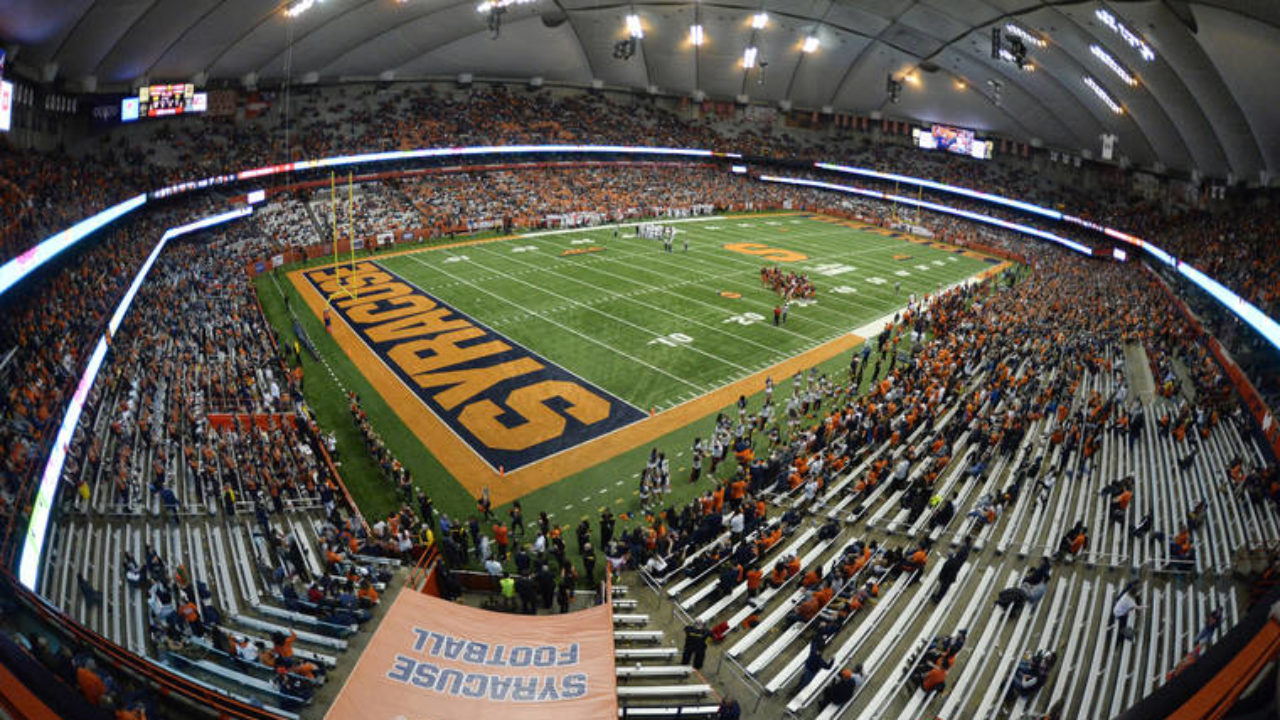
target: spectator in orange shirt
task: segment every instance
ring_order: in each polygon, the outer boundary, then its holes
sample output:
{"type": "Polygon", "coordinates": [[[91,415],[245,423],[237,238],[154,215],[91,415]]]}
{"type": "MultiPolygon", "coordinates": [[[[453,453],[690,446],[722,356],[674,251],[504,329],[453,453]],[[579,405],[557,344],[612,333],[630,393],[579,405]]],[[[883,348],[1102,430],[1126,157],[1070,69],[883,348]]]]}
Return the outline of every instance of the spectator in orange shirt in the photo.
{"type": "Polygon", "coordinates": [[[497,523],[492,526],[498,552],[498,559],[503,562],[506,562],[509,544],[509,529],[505,524],[497,523]]]}
{"type": "Polygon", "coordinates": [[[89,658],[76,670],[76,683],[84,698],[93,706],[99,706],[107,689],[102,677],[96,671],[96,664],[93,659],[89,658]]]}

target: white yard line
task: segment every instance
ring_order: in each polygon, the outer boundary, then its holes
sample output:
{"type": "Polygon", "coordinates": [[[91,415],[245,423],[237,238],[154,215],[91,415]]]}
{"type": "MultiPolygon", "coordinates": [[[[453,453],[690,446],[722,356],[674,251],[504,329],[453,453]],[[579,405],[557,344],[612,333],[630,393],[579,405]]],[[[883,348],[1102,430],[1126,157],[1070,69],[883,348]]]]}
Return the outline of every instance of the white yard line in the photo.
{"type": "Polygon", "coordinates": [[[583,227],[552,230],[538,231],[517,235],[516,238],[527,238],[596,231],[610,231],[614,229],[630,228],[640,224],[657,224],[668,225],[682,223],[715,221],[724,220],[726,216],[716,215],[683,218],[643,220],[583,227]]]}
{"type": "MultiPolygon", "coordinates": [[[[637,299],[631,294],[622,294],[547,267],[548,272],[565,279],[594,289],[607,294],[610,299],[626,299],[633,303],[696,325],[717,333],[754,346],[772,355],[777,354],[778,348],[757,342],[719,327],[705,323],[691,317],[637,299]]],[[[592,268],[592,270],[605,273],[611,277],[643,287],[650,291],[664,292],[687,302],[696,303],[720,312],[732,312],[718,306],[671,293],[660,288],[607,271],[592,268]]],[[[530,263],[498,254],[500,258],[507,259],[525,266],[530,266],[530,263]]],[[[810,342],[810,337],[787,331],[810,342]]],[[[747,369],[735,364],[740,369],[747,369]]]]}
{"type": "MultiPolygon", "coordinates": [[[[757,274],[761,266],[768,263],[763,261],[757,262],[733,252],[716,252],[722,249],[717,245],[710,249],[704,244],[699,244],[686,253],[678,253],[683,257],[688,257],[721,270],[725,263],[734,263],[749,268],[757,274]]],[[[882,287],[860,283],[858,293],[853,296],[842,296],[832,293],[821,293],[821,299],[826,301],[828,305],[817,304],[815,308],[840,313],[839,309],[829,306],[833,301],[846,304],[860,310],[859,296],[867,296],[876,299],[892,299],[896,294],[887,286],[882,287]]],[[[823,255],[820,261],[847,260],[884,252],[889,248],[885,247],[863,248],[849,252],[831,253],[824,248],[802,247],[803,238],[798,235],[793,235],[784,240],[777,241],[779,245],[788,245],[790,240],[797,240],[796,248],[823,255]]],[[[614,262],[633,257],[650,257],[646,252],[616,253],[614,258],[602,257],[599,262],[614,262]]],[[[735,237],[723,237],[727,240],[742,238],[746,240],[760,240],[760,236],[738,230],[731,230],[726,233],[735,237]]],[[[890,266],[874,271],[888,274],[893,271],[890,266]]],[[[824,228],[826,235],[834,231],[829,228],[824,228]]],[[[837,283],[841,282],[833,277],[827,280],[837,283]]],[[[665,253],[655,252],[656,255],[665,256],[665,253]]],[[[865,275],[857,278],[865,281],[865,275]]],[[[758,276],[752,279],[758,283],[758,276]]],[[[943,252],[930,248],[934,252],[943,252]]],[[[856,278],[850,278],[851,284],[856,278]]],[[[895,241],[885,237],[890,242],[895,241]]]]}
{"type": "MultiPolygon", "coordinates": [[[[541,314],[522,308],[521,309],[533,316],[537,317],[593,344],[597,345],[675,381],[701,392],[707,392],[702,387],[670,373],[599,340],[591,337],[541,314]]],[[[406,255],[422,265],[461,282],[483,293],[514,307],[520,308],[518,304],[469,281],[460,278],[444,269],[432,266],[412,255],[406,255]]]]}
{"type": "MultiPolygon", "coordinates": [[[[555,297],[563,301],[579,306],[609,319],[615,322],[632,328],[647,334],[652,338],[661,334],[651,329],[638,325],[620,317],[599,309],[577,300],[565,296],[543,287],[515,278],[510,278],[515,282],[555,297]]],[[[690,343],[682,343],[675,346],[686,349],[720,363],[746,372],[748,368],[695,347],[690,343]]],[[[487,270],[494,269],[473,259],[472,264],[487,270]]],[[[697,385],[681,380],[683,384],[699,389],[697,385]]],[[[615,352],[623,353],[615,348],[615,352]]],[[[631,358],[638,362],[642,362],[635,358],[631,358]]]]}

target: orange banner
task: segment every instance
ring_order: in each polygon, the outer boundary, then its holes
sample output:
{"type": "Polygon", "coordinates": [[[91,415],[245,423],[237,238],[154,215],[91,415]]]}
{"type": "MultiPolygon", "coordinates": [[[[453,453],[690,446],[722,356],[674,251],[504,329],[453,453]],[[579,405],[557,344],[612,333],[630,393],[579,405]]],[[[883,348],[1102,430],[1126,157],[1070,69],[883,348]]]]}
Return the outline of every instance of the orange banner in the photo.
{"type": "Polygon", "coordinates": [[[607,604],[574,613],[535,616],[510,614],[471,608],[412,591],[402,592],[379,626],[326,716],[326,720],[474,720],[498,716],[504,720],[595,720],[618,717],[611,609],[607,604]]]}

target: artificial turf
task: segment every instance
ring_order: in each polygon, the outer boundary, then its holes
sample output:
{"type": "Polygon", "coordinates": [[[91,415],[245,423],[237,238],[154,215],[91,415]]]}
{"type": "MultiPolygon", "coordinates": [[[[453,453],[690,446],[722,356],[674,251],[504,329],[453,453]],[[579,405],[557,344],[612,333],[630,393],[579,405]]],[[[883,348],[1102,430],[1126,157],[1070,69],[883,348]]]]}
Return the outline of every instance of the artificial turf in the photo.
{"type": "MultiPolygon", "coordinates": [[[[375,258],[382,266],[518,343],[637,407],[661,409],[679,404],[892,313],[905,305],[909,294],[923,295],[988,269],[989,262],[891,233],[855,228],[802,214],[710,218],[671,224],[679,230],[671,253],[659,241],[636,238],[630,226],[527,235],[497,242],[375,258]],[[807,274],[817,289],[817,303],[792,307],[785,327],[773,327],[772,309],[780,297],[760,282],[760,267],[770,265],[807,274]],[[789,257],[791,262],[771,262],[770,257],[789,257]]],[[[400,506],[400,496],[368,456],[349,412],[344,390],[356,390],[377,432],[433,499],[438,510],[463,518],[475,512],[475,502],[401,421],[331,339],[288,281],[269,272],[255,280],[265,313],[290,347],[295,316],[315,343],[321,361],[303,355],[306,400],[323,429],[336,432],[343,478],[366,517],[380,517],[400,506]]],[[[606,458],[591,468],[524,496],[522,503],[529,522],[543,509],[561,526],[596,515],[607,504],[616,514],[638,510],[636,476],[650,452],[647,446],[606,458]]],[[[706,473],[696,486],[687,482],[690,450],[694,436],[707,437],[717,414],[713,412],[655,441],[671,458],[673,492],[666,501],[675,505],[712,486],[706,473]]],[[[820,370],[843,382],[848,357],[830,359],[820,370]]],[[[776,398],[790,393],[790,383],[777,377],[776,398]]],[[[762,401],[758,394],[748,399],[753,409],[762,401]]]]}

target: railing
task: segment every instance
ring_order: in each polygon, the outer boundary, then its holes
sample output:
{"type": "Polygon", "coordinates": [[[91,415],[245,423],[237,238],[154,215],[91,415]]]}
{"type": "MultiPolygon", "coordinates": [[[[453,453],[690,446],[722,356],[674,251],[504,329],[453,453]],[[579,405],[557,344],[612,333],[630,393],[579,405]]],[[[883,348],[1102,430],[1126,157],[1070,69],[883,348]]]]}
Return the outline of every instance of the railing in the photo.
{"type": "Polygon", "coordinates": [[[19,600],[47,623],[94,653],[102,666],[127,673],[159,695],[184,704],[194,714],[240,720],[279,720],[280,716],[268,710],[238,701],[213,688],[190,681],[145,658],[134,654],[81,625],[38,595],[25,588],[7,568],[0,568],[0,579],[19,600]]]}
{"type": "Polygon", "coordinates": [[[436,564],[439,559],[439,554],[435,544],[424,550],[409,573],[406,582],[406,586],[418,592],[424,592],[423,587],[434,572],[436,564]]]}
{"type": "Polygon", "coordinates": [[[764,695],[767,694],[767,689],[752,677],[740,663],[726,652],[722,652],[715,671],[715,677],[719,678],[722,666],[727,661],[737,677],[756,699],[751,711],[753,714],[757,712],[764,695]]]}

